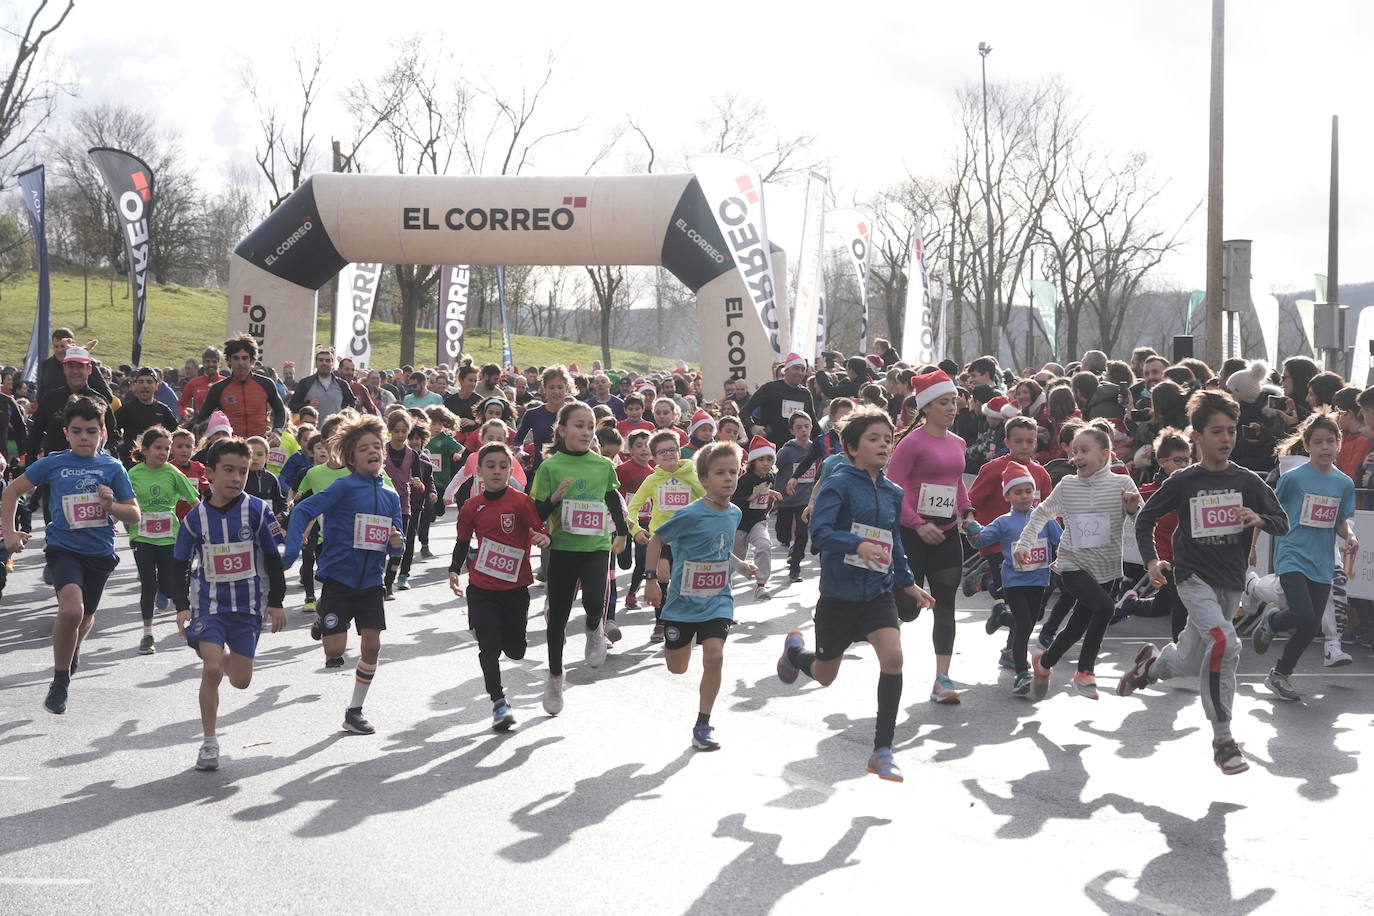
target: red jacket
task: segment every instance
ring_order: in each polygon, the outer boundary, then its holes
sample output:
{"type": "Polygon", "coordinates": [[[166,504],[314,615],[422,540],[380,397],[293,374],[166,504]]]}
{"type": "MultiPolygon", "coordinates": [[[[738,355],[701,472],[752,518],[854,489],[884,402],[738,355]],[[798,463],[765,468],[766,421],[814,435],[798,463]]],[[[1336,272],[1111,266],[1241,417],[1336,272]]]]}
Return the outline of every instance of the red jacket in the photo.
{"type": "MultiPolygon", "coordinates": [[[[1012,459],[1010,455],[1003,455],[988,462],[980,470],[968,494],[979,524],[986,526],[996,519],[1010,511],[1010,506],[1002,491],[1002,474],[1005,467],[1012,459]]],[[[1052,485],[1049,475],[1040,464],[1032,461],[1026,463],[1042,499],[1051,491],[1052,485]]],[[[982,556],[990,556],[1000,553],[1000,543],[979,549],[982,556]]]]}

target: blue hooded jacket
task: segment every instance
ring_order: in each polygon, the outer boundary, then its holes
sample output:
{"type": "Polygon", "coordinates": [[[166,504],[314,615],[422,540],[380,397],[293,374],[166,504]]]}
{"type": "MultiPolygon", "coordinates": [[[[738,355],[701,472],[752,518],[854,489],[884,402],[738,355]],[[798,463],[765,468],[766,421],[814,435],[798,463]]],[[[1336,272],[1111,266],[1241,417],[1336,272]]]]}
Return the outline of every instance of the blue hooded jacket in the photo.
{"type": "Polygon", "coordinates": [[[288,569],[299,555],[307,526],[316,517],[322,515],[323,546],[316,567],[316,578],[333,580],[354,589],[382,586],[389,552],[353,548],[355,516],[360,513],[391,517],[393,528],[403,529],[399,498],[395,491],[385,486],[381,476],[364,476],[355,471],[333,482],[329,486],[299,503],[291,513],[283,560],[288,569]]]}
{"type": "Polygon", "coordinates": [[[817,496],[811,519],[811,538],[821,551],[821,573],[820,594],[848,601],[867,601],[887,592],[915,584],[900,538],[900,524],[903,489],[880,474],[876,479],[867,472],[845,462],[839,464],[826,480],[817,496]],[[864,540],[850,530],[854,523],[869,525],[892,533],[891,565],[884,573],[843,562],[845,556],[854,553],[864,540]]]}

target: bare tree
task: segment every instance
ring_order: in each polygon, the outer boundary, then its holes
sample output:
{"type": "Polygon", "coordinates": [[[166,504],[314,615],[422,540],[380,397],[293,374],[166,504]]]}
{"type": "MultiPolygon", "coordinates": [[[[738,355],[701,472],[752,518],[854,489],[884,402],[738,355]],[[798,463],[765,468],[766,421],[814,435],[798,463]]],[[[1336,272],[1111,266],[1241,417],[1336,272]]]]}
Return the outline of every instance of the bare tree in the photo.
{"type": "Polygon", "coordinates": [[[12,163],[28,143],[44,130],[54,111],[58,97],[64,93],[71,93],[72,89],[49,74],[42,51],[45,42],[63,25],[74,6],[74,0],[69,0],[54,19],[44,16],[49,0],[40,0],[20,32],[6,28],[0,30],[10,63],[0,86],[0,189],[7,187],[8,180],[17,170],[12,163]],[[40,23],[46,19],[50,24],[40,23]]]}
{"type": "Polygon", "coordinates": [[[328,55],[319,45],[306,49],[297,49],[294,55],[294,66],[297,86],[300,92],[299,104],[289,111],[284,111],[279,101],[262,90],[252,69],[245,67],[242,73],[242,80],[257,113],[262,143],[254,148],[254,158],[267,183],[269,190],[268,210],[274,209],[301,185],[313,163],[316,140],[311,124],[310,116],[323,91],[325,82],[323,71],[328,55]]]}
{"type": "Polygon", "coordinates": [[[754,165],[763,183],[784,183],[819,166],[820,162],[809,157],[815,137],[808,133],[785,134],[772,124],[761,101],[744,97],[731,92],[711,99],[712,113],[698,123],[698,129],[706,140],[706,151],[739,157],[754,165]]]}

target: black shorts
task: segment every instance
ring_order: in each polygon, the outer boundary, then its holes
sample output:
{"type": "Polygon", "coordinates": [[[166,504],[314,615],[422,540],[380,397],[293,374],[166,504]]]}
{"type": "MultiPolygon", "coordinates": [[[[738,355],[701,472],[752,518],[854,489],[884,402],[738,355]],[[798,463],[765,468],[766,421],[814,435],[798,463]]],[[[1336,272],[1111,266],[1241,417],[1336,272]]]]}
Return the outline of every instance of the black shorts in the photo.
{"type": "Polygon", "coordinates": [[[64,586],[75,584],[82,588],[86,615],[94,614],[97,608],[108,578],[120,562],[116,554],[105,556],[90,556],[51,546],[45,548],[44,553],[47,566],[50,572],[55,592],[59,592],[64,586]]]}
{"type": "Polygon", "coordinates": [[[816,658],[827,661],[840,658],[852,643],[868,641],[868,635],[877,629],[901,627],[893,593],[887,592],[867,601],[848,601],[823,595],[819,597],[814,616],[815,627],[816,658]]]}
{"type": "Polygon", "coordinates": [[[346,633],[351,621],[359,633],[364,629],[386,630],[386,625],[384,609],[385,589],[382,585],[355,589],[331,579],[324,579],[317,609],[321,622],[321,633],[325,636],[346,633]]]}
{"type": "Polygon", "coordinates": [[[508,632],[518,626],[522,633],[527,625],[530,602],[528,586],[502,590],[489,589],[469,584],[465,591],[469,626],[473,630],[483,627],[496,627],[508,632]]]}
{"type": "Polygon", "coordinates": [[[704,621],[687,622],[665,619],[661,620],[664,630],[664,644],[666,649],[673,650],[689,646],[695,637],[696,645],[700,645],[707,639],[717,638],[725,641],[733,621],[728,618],[715,618],[704,621]]]}

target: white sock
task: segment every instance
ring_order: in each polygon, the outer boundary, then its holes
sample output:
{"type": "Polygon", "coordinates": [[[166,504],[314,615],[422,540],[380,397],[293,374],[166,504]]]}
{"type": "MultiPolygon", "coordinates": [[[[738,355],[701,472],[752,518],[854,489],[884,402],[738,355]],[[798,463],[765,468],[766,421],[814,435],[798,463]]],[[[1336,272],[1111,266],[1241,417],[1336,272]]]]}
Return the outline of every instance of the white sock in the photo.
{"type": "Polygon", "coordinates": [[[204,736],[202,740],[202,745],[208,745],[218,747],[218,735],[212,735],[210,736],[204,736]]]}
{"type": "Polygon", "coordinates": [[[152,621],[145,621],[143,624],[143,636],[152,636],[153,632],[152,621]]]}

